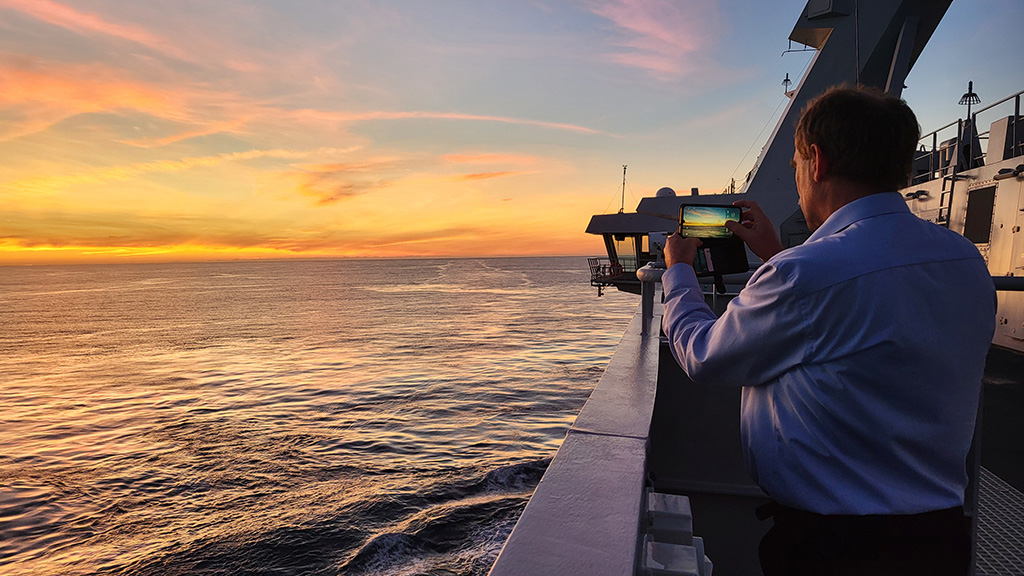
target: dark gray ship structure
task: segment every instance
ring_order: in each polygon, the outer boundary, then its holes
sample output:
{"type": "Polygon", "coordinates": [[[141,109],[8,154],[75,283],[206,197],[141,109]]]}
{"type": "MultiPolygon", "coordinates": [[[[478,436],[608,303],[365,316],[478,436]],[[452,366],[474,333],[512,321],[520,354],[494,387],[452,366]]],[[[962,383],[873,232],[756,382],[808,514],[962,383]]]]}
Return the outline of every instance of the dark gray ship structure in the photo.
{"type": "MultiPolygon", "coordinates": [[[[634,213],[594,215],[586,231],[604,237],[608,259],[590,259],[591,283],[600,290],[610,287],[643,295],[640,306],[593,393],[575,421],[492,568],[490,575],[758,575],[757,543],[770,524],[756,519],[753,509],[768,499],[746,474],[740,453],[739,410],[740,389],[702,386],[691,382],[676,364],[660,332],[661,313],[657,261],[665,237],[675,231],[679,206],[688,200],[706,204],[729,204],[738,199],[756,200],[779,227],[784,246],[798,245],[810,235],[798,207],[791,162],[795,122],[806,102],[833,84],[861,82],[900,96],[907,74],[953,0],[808,0],[789,39],[816,49],[813,60],[739,193],[682,197],[667,189],[641,200],[634,213]]],[[[965,498],[974,533],[973,574],[1024,575],[1024,323],[1024,118],[1020,115],[1023,91],[976,109],[922,138],[910,183],[900,191],[914,214],[971,238],[986,259],[998,292],[997,329],[988,358],[978,428],[968,464],[972,479],[965,498]]],[[[706,300],[719,314],[749,277],[749,273],[726,277],[724,294],[705,285],[706,300]]],[[[935,310],[936,314],[956,314],[957,310],[935,310]]],[[[970,87],[964,101],[975,103],[970,87]]]]}

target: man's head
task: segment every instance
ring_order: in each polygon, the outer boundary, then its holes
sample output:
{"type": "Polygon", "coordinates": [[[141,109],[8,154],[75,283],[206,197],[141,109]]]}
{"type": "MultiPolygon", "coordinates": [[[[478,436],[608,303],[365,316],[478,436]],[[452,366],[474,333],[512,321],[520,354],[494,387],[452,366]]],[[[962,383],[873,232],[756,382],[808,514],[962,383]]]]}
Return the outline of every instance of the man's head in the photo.
{"type": "MultiPolygon", "coordinates": [[[[828,184],[839,187],[845,196],[858,197],[879,192],[892,191],[906,184],[919,136],[919,129],[915,115],[904,101],[886,95],[877,89],[858,87],[833,87],[807,104],[796,127],[794,164],[801,207],[810,225],[812,220],[822,220],[838,207],[834,198],[823,198],[819,187],[828,184]]],[[[822,222],[815,221],[812,229],[822,222]]]]}
{"type": "Polygon", "coordinates": [[[906,184],[916,147],[920,137],[917,119],[907,104],[874,88],[836,86],[810,101],[803,111],[795,132],[795,142],[798,153],[805,158],[810,156],[809,147],[816,143],[829,162],[830,175],[870,186],[878,191],[892,191],[906,184]]]}

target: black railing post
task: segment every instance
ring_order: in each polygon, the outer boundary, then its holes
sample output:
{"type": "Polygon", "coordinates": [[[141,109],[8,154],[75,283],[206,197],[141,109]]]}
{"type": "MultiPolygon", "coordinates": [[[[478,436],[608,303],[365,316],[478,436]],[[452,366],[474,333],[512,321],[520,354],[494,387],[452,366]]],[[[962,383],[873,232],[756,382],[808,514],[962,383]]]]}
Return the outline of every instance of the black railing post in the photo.
{"type": "Polygon", "coordinates": [[[1020,118],[1020,93],[1015,98],[1015,109],[1011,132],[1013,144],[1011,157],[1015,157],[1021,154],[1021,147],[1017,138],[1017,125],[1020,118]]]}

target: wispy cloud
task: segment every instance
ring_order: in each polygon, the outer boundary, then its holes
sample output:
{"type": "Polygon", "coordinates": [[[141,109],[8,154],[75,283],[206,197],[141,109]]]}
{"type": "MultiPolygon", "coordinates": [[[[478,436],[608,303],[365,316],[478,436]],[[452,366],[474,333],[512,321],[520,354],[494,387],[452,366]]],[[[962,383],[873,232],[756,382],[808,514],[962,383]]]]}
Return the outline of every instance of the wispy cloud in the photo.
{"type": "Polygon", "coordinates": [[[386,240],[382,240],[378,245],[386,247],[406,247],[413,244],[422,244],[426,243],[435,244],[439,241],[468,241],[488,231],[482,228],[464,226],[462,227],[448,227],[419,232],[391,234],[386,240]]]}
{"type": "Polygon", "coordinates": [[[173,133],[167,136],[152,138],[123,139],[118,142],[142,148],[156,148],[194,138],[216,134],[242,132],[248,123],[253,119],[251,115],[247,114],[243,116],[200,123],[194,127],[173,133]]]}
{"type": "Polygon", "coordinates": [[[712,0],[687,1],[683,2],[672,0],[594,0],[590,5],[594,13],[613,22],[620,30],[623,37],[617,44],[624,50],[610,54],[609,58],[618,63],[646,70],[660,79],[671,81],[680,80],[700,67],[699,60],[704,57],[701,52],[710,48],[712,38],[717,26],[716,2],[712,0]]]}
{"type": "Polygon", "coordinates": [[[525,172],[517,171],[500,171],[496,172],[489,172],[464,174],[453,176],[449,178],[452,181],[469,181],[482,180],[512,176],[523,174],[525,172]]]}
{"type": "Polygon", "coordinates": [[[457,166],[468,165],[476,166],[485,165],[491,167],[506,167],[513,166],[521,169],[515,170],[505,169],[454,175],[447,178],[449,181],[466,182],[515,176],[532,173],[535,168],[543,162],[541,158],[533,156],[499,153],[460,153],[441,156],[443,161],[457,166]],[[532,170],[525,170],[521,168],[529,168],[532,170]]]}
{"type": "Polygon", "coordinates": [[[94,247],[104,246],[117,248],[132,247],[151,247],[177,244],[194,239],[192,234],[185,231],[196,224],[196,218],[175,219],[167,217],[149,218],[135,214],[115,212],[85,213],[50,213],[43,215],[31,212],[12,211],[5,215],[4,225],[0,232],[0,240],[28,248],[79,246],[94,247]]]}
{"type": "Polygon", "coordinates": [[[161,214],[141,214],[116,210],[100,210],[93,212],[49,212],[45,214],[15,210],[7,213],[0,231],[0,258],[4,249],[82,249],[108,254],[138,255],[144,253],[181,251],[198,246],[235,250],[257,248],[301,253],[333,246],[342,251],[357,240],[355,233],[320,228],[312,233],[299,229],[302,225],[271,218],[260,220],[236,218],[229,215],[161,214]]]}
{"type": "Polygon", "coordinates": [[[295,188],[300,194],[315,199],[318,205],[326,205],[333,204],[341,200],[386,187],[390,184],[390,179],[379,176],[392,171],[398,166],[398,160],[393,158],[383,158],[356,162],[319,164],[305,164],[293,165],[294,170],[287,175],[296,181],[295,188]]]}
{"type": "Polygon", "coordinates": [[[493,153],[462,153],[460,154],[449,154],[442,156],[445,161],[455,164],[472,164],[531,165],[537,163],[540,159],[534,156],[493,153]]]}
{"type": "Polygon", "coordinates": [[[0,262],[5,252],[22,250],[41,251],[76,250],[86,254],[128,257],[186,252],[197,250],[263,250],[301,255],[365,253],[369,248],[375,254],[400,254],[411,248],[413,253],[431,253],[437,249],[439,241],[458,244],[492,231],[474,226],[444,226],[423,230],[338,230],[323,227],[315,230],[304,230],[283,222],[256,222],[221,216],[144,216],[113,211],[89,213],[51,213],[44,216],[16,211],[5,215],[4,225],[0,230],[0,262]]]}
{"type": "Polygon", "coordinates": [[[29,134],[43,130],[65,119],[76,115],[100,111],[133,109],[162,118],[183,119],[188,117],[180,100],[173,94],[147,84],[129,79],[107,67],[95,65],[51,65],[32,58],[7,58],[0,59],[0,108],[15,112],[20,120],[10,125],[4,133],[0,133],[0,140],[29,134]]]}
{"type": "Polygon", "coordinates": [[[294,118],[314,122],[331,121],[345,123],[391,120],[417,119],[465,121],[481,121],[520,125],[575,132],[587,134],[603,134],[599,130],[580,125],[506,116],[453,112],[413,111],[372,111],[356,112],[334,111],[319,109],[306,109],[283,113],[294,118]]]}
{"type": "Polygon", "coordinates": [[[300,126],[320,131],[329,126],[340,130],[354,124],[383,121],[428,120],[485,122],[525,126],[590,135],[603,135],[601,131],[587,126],[527,118],[450,111],[396,110],[361,111],[357,112],[319,108],[289,109],[273,105],[271,99],[258,99],[214,87],[183,83],[177,86],[171,79],[160,83],[147,82],[128,72],[103,65],[80,65],[52,62],[31,58],[0,58],[0,109],[7,109],[16,120],[0,130],[0,141],[44,131],[64,120],[83,114],[103,112],[120,114],[133,110],[173,123],[169,132],[156,136],[118,139],[120,143],[146,148],[160,147],[200,136],[224,133],[244,135],[255,126],[265,131],[300,126]]]}
{"type": "Polygon", "coordinates": [[[749,118],[760,118],[766,116],[766,111],[760,108],[760,102],[747,100],[723,107],[713,113],[700,115],[688,123],[694,128],[719,129],[726,127],[741,126],[745,125],[749,126],[751,123],[743,120],[749,118]]]}
{"type": "Polygon", "coordinates": [[[188,157],[177,160],[162,160],[96,168],[64,175],[31,177],[0,185],[0,187],[19,192],[40,193],[52,192],[81,184],[99,184],[112,181],[122,181],[152,173],[167,173],[180,172],[199,167],[208,167],[220,165],[227,162],[238,162],[262,158],[299,159],[322,155],[337,154],[352,152],[355,148],[345,149],[321,148],[307,151],[273,149],[269,150],[255,150],[198,157],[188,157]]]}
{"type": "Polygon", "coordinates": [[[188,59],[187,53],[172,43],[138,26],[114,22],[98,14],[80,11],[66,5],[50,0],[0,0],[0,7],[17,11],[53,25],[58,26],[79,34],[98,34],[132,42],[173,57],[183,59],[188,59]]]}

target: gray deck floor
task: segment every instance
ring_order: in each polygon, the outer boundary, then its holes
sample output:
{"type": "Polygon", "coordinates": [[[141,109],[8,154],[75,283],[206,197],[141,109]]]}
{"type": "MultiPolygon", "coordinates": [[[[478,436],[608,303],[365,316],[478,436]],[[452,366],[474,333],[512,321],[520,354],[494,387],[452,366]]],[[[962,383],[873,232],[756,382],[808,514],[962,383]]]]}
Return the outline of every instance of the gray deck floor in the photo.
{"type": "Polygon", "coordinates": [[[975,564],[975,574],[979,576],[1024,576],[1024,495],[992,473],[982,467],[979,485],[979,510],[978,543],[975,564]]]}

